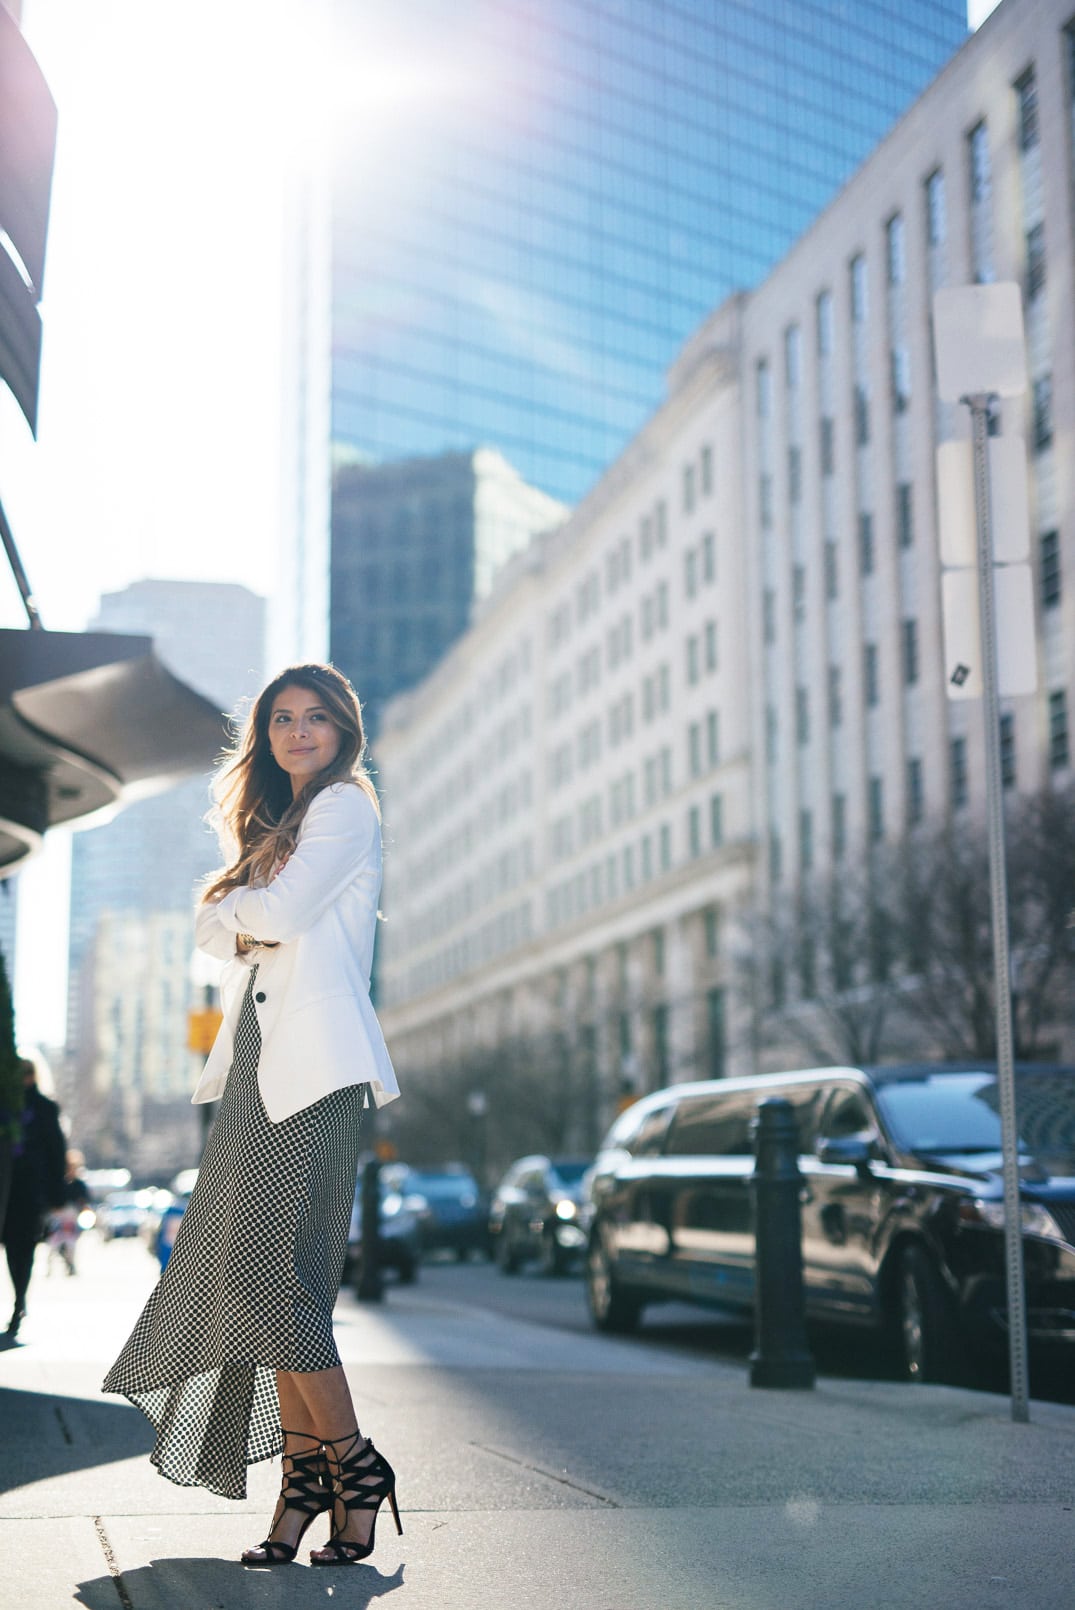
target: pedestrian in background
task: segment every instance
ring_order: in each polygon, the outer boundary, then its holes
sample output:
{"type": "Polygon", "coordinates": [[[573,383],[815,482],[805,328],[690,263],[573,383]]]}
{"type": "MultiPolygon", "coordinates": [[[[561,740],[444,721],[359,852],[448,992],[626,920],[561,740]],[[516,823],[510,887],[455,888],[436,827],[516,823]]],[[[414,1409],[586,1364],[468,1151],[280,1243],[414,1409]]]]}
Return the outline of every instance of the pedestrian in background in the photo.
{"type": "Polygon", "coordinates": [[[81,1216],[89,1207],[89,1192],[83,1174],[85,1160],[81,1151],[72,1148],[67,1151],[65,1161],[65,1179],[62,1205],[50,1216],[47,1227],[49,1250],[48,1268],[51,1273],[54,1254],[58,1256],[64,1265],[69,1276],[76,1275],[76,1248],[82,1228],[81,1216]]]}
{"type": "Polygon", "coordinates": [[[64,1198],[66,1145],[58,1105],[38,1088],[36,1064],[26,1057],[19,1060],[25,1092],[19,1134],[15,1142],[9,1194],[2,1229],[8,1267],[14,1291],[14,1304],[6,1335],[13,1341],[18,1335],[26,1310],[26,1300],[38,1243],[44,1238],[47,1213],[61,1206],[64,1198]]]}
{"type": "Polygon", "coordinates": [[[216,822],[227,864],[208,884],[197,917],[197,944],[226,964],[221,980],[223,1022],[193,1100],[223,1099],[166,1269],[103,1388],[124,1394],[147,1414],[158,1434],[151,1458],[162,1474],[182,1485],[198,1484],[231,1498],[245,1497],[247,1465],[283,1453],[283,1486],[267,1537],[241,1557],[247,1565],[292,1561],[308,1525],[323,1511],[331,1510],[331,1540],[309,1556],[318,1565],[353,1563],[371,1553],[379,1505],[388,1497],[400,1531],[393,1469],[361,1433],[334,1340],[332,1314],[342,1273],[356,1174],[361,1111],[367,1096],[381,1104],[399,1093],[368,993],[381,878],[380,816],[375,791],[362,765],[364,740],[359,703],[348,681],[329,665],[302,665],[281,672],[262,692],[215,784],[216,822]]]}

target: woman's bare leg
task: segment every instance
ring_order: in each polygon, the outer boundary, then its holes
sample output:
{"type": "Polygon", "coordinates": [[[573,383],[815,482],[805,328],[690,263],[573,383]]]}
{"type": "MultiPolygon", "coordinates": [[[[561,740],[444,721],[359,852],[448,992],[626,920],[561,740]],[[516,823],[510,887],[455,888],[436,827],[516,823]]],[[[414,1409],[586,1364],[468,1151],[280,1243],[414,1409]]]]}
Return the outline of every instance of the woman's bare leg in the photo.
{"type": "MultiPolygon", "coordinates": [[[[281,1421],[285,1433],[284,1455],[306,1455],[320,1446],[323,1439],[297,1383],[304,1377],[289,1372],[277,1371],[277,1384],[281,1421]]],[[[282,1500],[277,1504],[269,1534],[273,1541],[295,1548],[305,1517],[302,1512],[294,1509],[285,1510],[282,1500]]],[[[267,1559],[266,1551],[256,1548],[245,1551],[248,1564],[267,1559]]]]}

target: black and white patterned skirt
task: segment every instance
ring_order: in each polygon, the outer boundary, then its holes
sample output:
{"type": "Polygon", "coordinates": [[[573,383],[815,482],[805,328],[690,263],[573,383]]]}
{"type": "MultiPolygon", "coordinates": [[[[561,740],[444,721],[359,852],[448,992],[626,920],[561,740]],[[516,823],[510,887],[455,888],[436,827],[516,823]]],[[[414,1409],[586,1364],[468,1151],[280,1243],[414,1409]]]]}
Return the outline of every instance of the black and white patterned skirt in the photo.
{"type": "Polygon", "coordinates": [[[356,1178],[359,1128],[365,1089],[361,1084],[334,1092],[276,1125],[268,1120],[257,1084],[260,1038],[253,998],[255,965],[241,1006],[232,1068],[170,1259],[134,1330],[103,1383],[102,1391],[122,1393],[146,1414],[158,1433],[151,1459],[163,1475],[181,1486],[201,1485],[228,1498],[245,1498],[247,1466],[283,1451],[275,1371],[318,1372],[340,1364],[331,1324],[342,1274],[356,1178]]]}

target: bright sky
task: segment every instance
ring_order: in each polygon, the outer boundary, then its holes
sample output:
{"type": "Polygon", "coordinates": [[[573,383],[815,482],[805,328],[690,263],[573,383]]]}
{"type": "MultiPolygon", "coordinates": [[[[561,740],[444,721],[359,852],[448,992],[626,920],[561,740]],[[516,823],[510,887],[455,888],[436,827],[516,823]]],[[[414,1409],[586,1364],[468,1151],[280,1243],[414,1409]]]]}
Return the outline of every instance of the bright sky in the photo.
{"type": "MultiPolygon", "coordinates": [[[[65,630],[83,628],[101,594],[145,575],[238,581],[269,595],[276,581],[279,435],[280,180],[288,46],[281,19],[297,12],[279,0],[189,0],[182,7],[136,0],[25,0],[21,23],[58,104],[59,124],[43,306],[44,338],[38,442],[34,443],[6,387],[0,386],[0,489],[45,626],[65,630]]],[[[16,992],[19,1034],[24,1041],[62,1039],[68,837],[60,833],[21,876],[16,992]]],[[[0,626],[22,626],[25,617],[5,563],[0,566],[0,626]]]]}

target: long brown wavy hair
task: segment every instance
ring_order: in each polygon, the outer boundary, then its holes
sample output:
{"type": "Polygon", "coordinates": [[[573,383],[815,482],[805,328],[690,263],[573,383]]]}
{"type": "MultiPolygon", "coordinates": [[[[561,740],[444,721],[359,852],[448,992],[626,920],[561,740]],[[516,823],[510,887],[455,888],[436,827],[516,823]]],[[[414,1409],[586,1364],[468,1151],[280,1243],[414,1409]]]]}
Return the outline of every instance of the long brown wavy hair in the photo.
{"type": "Polygon", "coordinates": [[[312,663],[292,666],[280,672],[258,696],[237,734],[233,748],[225,754],[212,786],[213,805],[207,818],[216,830],[229,864],[210,875],[202,894],[203,902],[216,901],[235,888],[268,882],[275,867],[294,849],[301,823],[312,799],[329,784],[347,782],[364,789],[379,812],[376,792],[364,765],[365,738],[359,701],[349,681],[332,665],[312,663]],[[315,693],[340,735],[340,747],[332,763],[309,780],[294,799],[289,775],[274,760],[269,741],[269,726],[274,700],[289,685],[315,693]]]}

